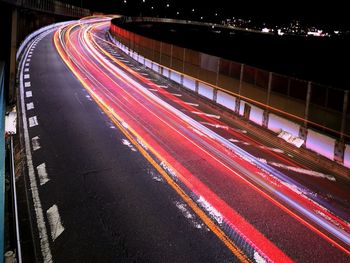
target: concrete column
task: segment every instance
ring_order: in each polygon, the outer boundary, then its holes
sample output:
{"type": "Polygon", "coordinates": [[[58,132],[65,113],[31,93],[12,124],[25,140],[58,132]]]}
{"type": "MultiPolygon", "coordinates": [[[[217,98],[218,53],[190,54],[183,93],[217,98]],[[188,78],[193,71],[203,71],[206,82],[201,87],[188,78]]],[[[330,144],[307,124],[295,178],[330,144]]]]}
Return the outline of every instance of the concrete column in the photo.
{"type": "Polygon", "coordinates": [[[9,93],[8,95],[9,103],[13,103],[16,99],[16,93],[15,89],[16,79],[16,54],[17,34],[17,25],[18,13],[17,8],[14,8],[12,12],[11,31],[11,40],[10,55],[9,76],[9,88],[8,86],[9,93]]]}

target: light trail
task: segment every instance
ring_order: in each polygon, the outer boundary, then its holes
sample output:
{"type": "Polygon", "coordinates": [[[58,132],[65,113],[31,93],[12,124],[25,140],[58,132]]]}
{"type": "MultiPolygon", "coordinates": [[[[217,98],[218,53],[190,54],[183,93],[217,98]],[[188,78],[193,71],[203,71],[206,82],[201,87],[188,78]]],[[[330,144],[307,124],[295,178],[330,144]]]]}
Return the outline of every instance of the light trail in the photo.
{"type": "MultiPolygon", "coordinates": [[[[153,155],[175,171],[176,177],[171,179],[173,183],[178,178],[199,197],[204,196],[214,208],[224,216],[258,252],[268,260],[277,261],[283,259],[284,263],[290,260],[285,254],[238,214],[221,196],[195,176],[204,176],[195,172],[193,167],[186,167],[180,162],[187,157],[175,158],[182,155],[191,156],[195,152],[197,158],[202,158],[207,162],[198,170],[204,172],[208,168],[221,174],[222,178],[230,178],[235,181],[239,180],[269,201],[276,205],[346,253],[350,254],[348,248],[333,238],[329,237],[299,215],[299,213],[347,244],[350,242],[348,233],[331,224],[314,211],[320,211],[320,206],[300,196],[279,181],[288,179],[283,174],[256,159],[256,158],[174,108],[153,94],[127,75],[128,72],[134,76],[139,73],[132,70],[120,61],[116,63],[126,71],[124,72],[118,68],[101,55],[106,53],[101,52],[91,32],[104,23],[94,25],[86,20],[83,27],[76,25],[63,29],[56,33],[54,39],[56,47],[63,59],[98,103],[109,115],[116,124],[139,149],[137,139],[142,141],[153,155]],[[298,213],[292,212],[285,204],[294,208],[298,213]],[[182,152],[171,154],[175,149],[182,152]],[[128,123],[126,129],[121,123],[128,123]],[[204,136],[198,136],[197,130],[204,136]],[[166,144],[171,144],[172,151],[166,144]],[[169,134],[161,134],[165,130],[169,134]],[[262,172],[266,177],[259,176],[262,172]],[[270,174],[276,176],[271,178],[270,174]]],[[[164,90],[141,75],[142,82],[163,92],[164,90]]],[[[188,204],[206,224],[211,224],[208,220],[198,214],[202,213],[192,203],[188,204]]],[[[224,243],[228,237],[221,234],[216,234],[224,243]]],[[[336,220],[340,220],[322,209],[322,212],[336,220]]],[[[234,254],[240,255],[239,249],[233,249],[229,247],[234,254]]],[[[139,150],[146,157],[147,152],[139,150]]],[[[175,96],[164,93],[167,97],[175,96]]],[[[154,165],[155,161],[147,159],[154,165]]],[[[219,227],[215,233],[221,232],[219,227]]],[[[197,113],[198,109],[192,107],[197,113]]],[[[186,202],[188,197],[183,197],[186,202]]],[[[349,227],[344,222],[343,226],[349,227]]],[[[192,106],[184,103],[188,107],[192,106]]]]}

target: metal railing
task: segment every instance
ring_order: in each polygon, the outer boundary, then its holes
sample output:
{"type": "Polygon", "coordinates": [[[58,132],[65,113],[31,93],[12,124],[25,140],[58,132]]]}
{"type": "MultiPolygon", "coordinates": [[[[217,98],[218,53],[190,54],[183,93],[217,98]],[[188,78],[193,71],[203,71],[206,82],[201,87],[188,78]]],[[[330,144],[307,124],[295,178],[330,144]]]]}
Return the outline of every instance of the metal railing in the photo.
{"type": "Polygon", "coordinates": [[[348,107],[348,90],[344,90],[268,71],[233,61],[192,50],[142,36],[115,26],[120,23],[129,22],[150,22],[177,23],[208,26],[212,24],[169,19],[155,18],[141,18],[126,17],[113,20],[116,24],[111,26],[111,30],[121,42],[136,52],[149,59],[179,72],[196,78],[213,85],[217,86],[238,97],[249,98],[251,103],[264,107],[300,124],[317,129],[334,137],[341,141],[350,141],[350,107],[348,107]]]}

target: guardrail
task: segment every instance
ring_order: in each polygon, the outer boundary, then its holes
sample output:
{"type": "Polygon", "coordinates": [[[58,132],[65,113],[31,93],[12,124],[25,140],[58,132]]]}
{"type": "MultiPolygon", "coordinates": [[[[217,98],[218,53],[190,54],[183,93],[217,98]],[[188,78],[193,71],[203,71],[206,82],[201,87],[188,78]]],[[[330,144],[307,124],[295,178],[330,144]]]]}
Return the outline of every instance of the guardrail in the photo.
{"type": "MultiPolygon", "coordinates": [[[[285,131],[296,139],[300,148],[300,139],[303,140],[305,148],[313,151],[331,160],[335,160],[350,169],[350,144],[345,144],[339,145],[337,140],[318,131],[310,128],[305,128],[305,119],[299,118],[299,122],[295,122],[283,117],[273,112],[270,106],[256,101],[237,93],[231,92],[220,87],[191,76],[173,68],[154,61],[141,54],[141,52],[137,52],[130,47],[136,45],[130,41],[134,40],[141,37],[125,30],[122,34],[118,34],[124,29],[116,28],[112,28],[116,25],[111,25],[111,30],[110,38],[119,48],[138,62],[160,74],[176,82],[183,87],[192,91],[203,97],[212,101],[219,105],[228,109],[245,118],[278,134],[285,131]],[[341,153],[337,155],[338,147],[343,147],[341,153]],[[300,135],[302,130],[304,132],[303,137],[300,135]],[[123,36],[128,38],[126,41],[123,36]],[[116,38],[120,38],[120,42],[116,38]]],[[[162,56],[162,53],[158,53],[158,56],[162,56]]],[[[158,61],[162,61],[161,57],[158,61]]],[[[170,65],[175,62],[173,60],[170,65]]]]}

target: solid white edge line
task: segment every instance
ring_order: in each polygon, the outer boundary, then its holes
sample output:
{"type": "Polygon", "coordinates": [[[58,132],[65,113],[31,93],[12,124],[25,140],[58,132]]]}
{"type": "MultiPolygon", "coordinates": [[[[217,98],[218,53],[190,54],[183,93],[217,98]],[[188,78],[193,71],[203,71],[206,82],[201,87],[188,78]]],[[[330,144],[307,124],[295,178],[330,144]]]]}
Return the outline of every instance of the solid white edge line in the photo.
{"type": "MultiPolygon", "coordinates": [[[[21,100],[22,116],[24,135],[25,146],[25,150],[27,161],[28,173],[29,177],[32,196],[36,217],[38,230],[39,233],[40,245],[44,263],[53,262],[46,226],[41,201],[39,195],[38,186],[35,174],[32,158],[28,128],[26,112],[24,98],[23,73],[25,63],[23,61],[26,61],[27,54],[26,54],[22,62],[20,76],[20,92],[21,100]]],[[[33,44],[30,45],[33,46],[33,44]]]]}

